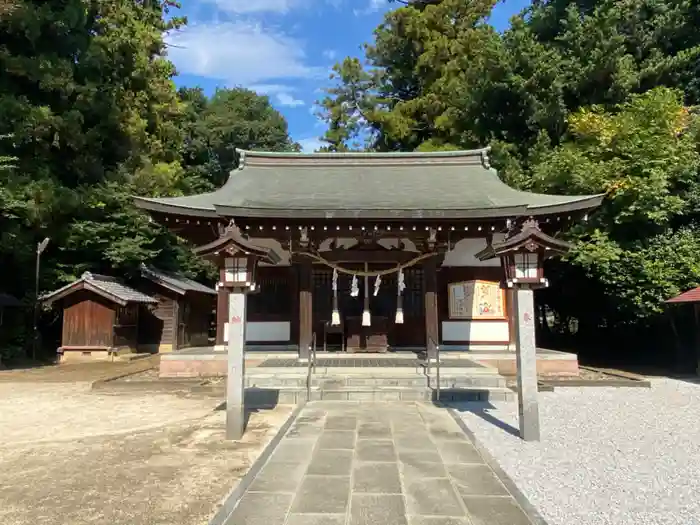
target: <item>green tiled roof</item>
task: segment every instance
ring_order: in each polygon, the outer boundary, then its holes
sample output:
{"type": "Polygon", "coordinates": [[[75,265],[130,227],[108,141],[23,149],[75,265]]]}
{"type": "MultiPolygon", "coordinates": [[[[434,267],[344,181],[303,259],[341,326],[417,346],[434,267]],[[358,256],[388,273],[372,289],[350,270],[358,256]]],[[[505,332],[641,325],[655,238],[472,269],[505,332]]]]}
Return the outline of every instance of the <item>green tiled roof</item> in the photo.
{"type": "Polygon", "coordinates": [[[400,219],[479,218],[553,214],[596,208],[602,200],[602,195],[567,196],[537,194],[515,190],[502,182],[495,171],[488,166],[488,149],[465,151],[425,153],[320,153],[316,154],[241,152],[241,167],[232,172],[226,184],[217,191],[193,196],[155,199],[135,198],[139,207],[151,211],[197,217],[343,218],[400,219]]]}

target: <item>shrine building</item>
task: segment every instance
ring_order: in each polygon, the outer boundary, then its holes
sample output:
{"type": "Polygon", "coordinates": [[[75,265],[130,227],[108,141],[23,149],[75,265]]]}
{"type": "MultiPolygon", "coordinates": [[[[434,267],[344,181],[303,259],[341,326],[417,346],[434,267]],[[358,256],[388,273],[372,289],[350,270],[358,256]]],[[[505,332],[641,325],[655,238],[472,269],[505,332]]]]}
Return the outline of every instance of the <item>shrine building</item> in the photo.
{"type": "Polygon", "coordinates": [[[545,240],[532,246],[533,260],[523,253],[511,278],[545,282],[539,260],[559,242],[553,236],[573,221],[580,221],[602,202],[601,195],[563,196],[518,191],[503,183],[489,163],[488,148],[479,150],[425,153],[280,153],[239,151],[240,161],[224,186],[210,193],[174,198],[136,198],[136,204],[156,220],[195,245],[196,252],[215,261],[219,268],[216,341],[212,352],[225,351],[229,318],[229,283],[234,281],[246,287],[245,348],[289,353],[306,360],[314,337],[320,351],[379,353],[406,350],[433,352],[437,344],[442,351],[511,352],[515,335],[512,290],[505,286],[507,270],[493,249],[527,230],[545,240]]]}

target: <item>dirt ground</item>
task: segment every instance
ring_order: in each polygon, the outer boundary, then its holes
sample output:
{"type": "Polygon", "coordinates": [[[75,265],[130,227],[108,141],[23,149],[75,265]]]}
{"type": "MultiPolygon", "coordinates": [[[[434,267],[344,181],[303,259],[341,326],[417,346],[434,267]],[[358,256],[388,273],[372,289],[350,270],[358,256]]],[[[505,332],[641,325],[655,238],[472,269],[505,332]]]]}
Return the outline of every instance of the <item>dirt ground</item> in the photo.
{"type": "Polygon", "coordinates": [[[8,381],[6,377],[0,383],[0,522],[4,525],[200,525],[204,525],[290,414],[292,406],[251,413],[246,437],[240,442],[224,441],[224,412],[218,409],[222,400],[202,397],[161,394],[107,395],[91,391],[89,382],[58,383],[52,382],[8,381]]]}
{"type": "Polygon", "coordinates": [[[76,363],[69,363],[57,365],[46,365],[27,368],[0,370],[0,382],[91,382],[120,376],[126,374],[137,373],[158,367],[160,357],[156,355],[146,358],[133,361],[117,361],[113,362],[103,361],[76,363]]]}

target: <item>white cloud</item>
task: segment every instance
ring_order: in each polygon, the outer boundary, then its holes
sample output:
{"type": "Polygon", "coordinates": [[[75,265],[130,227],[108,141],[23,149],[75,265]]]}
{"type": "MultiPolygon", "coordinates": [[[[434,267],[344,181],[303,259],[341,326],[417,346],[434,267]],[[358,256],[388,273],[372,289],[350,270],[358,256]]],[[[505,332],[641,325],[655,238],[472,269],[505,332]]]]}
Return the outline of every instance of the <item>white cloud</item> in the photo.
{"type": "Polygon", "coordinates": [[[244,14],[268,12],[285,13],[289,11],[294,7],[303,6],[303,2],[299,0],[205,0],[205,2],[216,5],[221,11],[238,14],[244,14]]]}
{"type": "Polygon", "coordinates": [[[253,84],[246,87],[251,90],[259,94],[268,95],[274,95],[280,93],[286,93],[294,91],[294,87],[282,84],[253,84]]]}
{"type": "Polygon", "coordinates": [[[388,0],[369,0],[369,1],[366,7],[359,9],[354,9],[353,13],[357,16],[365,15],[373,13],[383,8],[388,4],[388,0]]]}
{"type": "Polygon", "coordinates": [[[286,107],[295,107],[304,106],[305,104],[304,100],[297,99],[293,96],[291,94],[282,92],[283,93],[277,93],[276,98],[279,104],[286,107]]]}
{"type": "Polygon", "coordinates": [[[328,59],[330,60],[334,60],[337,56],[337,52],[336,51],[331,49],[328,49],[323,51],[323,56],[328,59]]]}
{"type": "Polygon", "coordinates": [[[210,4],[214,4],[217,8],[224,12],[235,14],[268,13],[276,13],[285,14],[295,9],[301,9],[314,7],[318,8],[318,4],[325,3],[337,8],[340,4],[342,0],[203,0],[210,4]]]}
{"type": "Polygon", "coordinates": [[[310,137],[302,139],[297,142],[301,145],[303,153],[311,153],[317,150],[321,147],[327,145],[327,144],[321,141],[320,138],[314,137],[310,137]]]}
{"type": "Polygon", "coordinates": [[[222,80],[231,85],[249,86],[253,84],[276,85],[275,81],[282,79],[293,79],[314,77],[323,75],[323,69],[310,66],[307,62],[303,42],[281,33],[263,27],[259,24],[244,22],[226,22],[213,24],[195,24],[168,35],[166,41],[170,44],[169,55],[180,73],[195,75],[222,80]]]}

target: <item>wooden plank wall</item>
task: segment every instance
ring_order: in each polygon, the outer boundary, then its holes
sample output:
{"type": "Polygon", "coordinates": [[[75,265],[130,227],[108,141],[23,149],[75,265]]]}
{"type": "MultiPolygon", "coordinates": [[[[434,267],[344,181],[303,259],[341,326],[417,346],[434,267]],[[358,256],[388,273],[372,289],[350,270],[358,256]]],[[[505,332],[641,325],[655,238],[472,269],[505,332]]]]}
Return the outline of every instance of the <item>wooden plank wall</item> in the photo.
{"type": "Polygon", "coordinates": [[[180,316],[180,322],[184,323],[184,338],[178,341],[178,347],[181,348],[197,346],[207,346],[209,343],[209,328],[211,315],[217,296],[200,293],[188,293],[185,297],[181,299],[180,316]]]}
{"type": "Polygon", "coordinates": [[[123,347],[136,348],[138,341],[138,331],[139,305],[131,303],[123,307],[117,305],[116,312],[116,320],[114,328],[113,346],[118,348],[123,347]]]}
{"type": "Polygon", "coordinates": [[[139,314],[139,345],[172,345],[172,349],[176,349],[176,321],[175,317],[176,311],[176,303],[179,299],[179,295],[144,279],[138,283],[138,290],[157,299],[158,303],[155,308],[142,305],[139,314]]]}
{"type": "Polygon", "coordinates": [[[113,327],[115,319],[115,312],[113,304],[91,292],[81,290],[67,297],[64,303],[63,323],[62,346],[89,347],[113,347],[113,327]]]}

